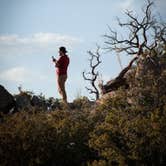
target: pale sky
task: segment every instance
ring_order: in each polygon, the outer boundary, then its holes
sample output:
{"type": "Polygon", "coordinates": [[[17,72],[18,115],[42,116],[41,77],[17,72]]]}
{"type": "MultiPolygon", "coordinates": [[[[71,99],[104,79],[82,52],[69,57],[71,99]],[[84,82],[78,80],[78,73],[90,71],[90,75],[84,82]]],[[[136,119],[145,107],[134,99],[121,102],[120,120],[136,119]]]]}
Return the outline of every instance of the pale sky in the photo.
{"type": "MultiPolygon", "coordinates": [[[[89,54],[88,56],[87,51],[96,49],[96,43],[103,48],[105,39],[101,36],[109,32],[108,25],[123,34],[126,32],[117,27],[116,16],[125,20],[124,9],[137,10],[139,15],[141,9],[145,4],[144,0],[61,0],[0,0],[0,79],[0,83],[13,94],[18,93],[17,87],[22,84],[23,90],[33,91],[36,95],[42,93],[47,97],[61,98],[60,97],[57,90],[55,70],[53,63],[51,61],[51,56],[58,57],[58,48],[63,45],[67,48],[71,63],[69,67],[68,78],[66,85],[69,101],[71,101],[79,95],[89,97],[88,93],[85,88],[87,83],[82,76],[82,72],[89,69],[88,62],[89,54]]],[[[115,53],[102,53],[102,63],[98,69],[102,76],[105,82],[114,77],[120,72],[120,67],[115,53]]],[[[161,16],[164,21],[166,20],[166,0],[154,0],[155,4],[154,8],[161,16]]],[[[124,67],[131,57],[124,55],[121,59],[124,67]]]]}

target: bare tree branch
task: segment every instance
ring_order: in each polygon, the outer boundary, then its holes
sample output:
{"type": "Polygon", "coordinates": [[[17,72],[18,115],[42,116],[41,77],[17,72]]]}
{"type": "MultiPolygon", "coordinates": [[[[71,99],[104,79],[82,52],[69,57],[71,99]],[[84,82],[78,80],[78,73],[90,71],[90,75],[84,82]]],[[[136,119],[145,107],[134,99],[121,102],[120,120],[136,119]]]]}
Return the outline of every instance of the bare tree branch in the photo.
{"type": "Polygon", "coordinates": [[[100,58],[101,56],[99,52],[100,47],[98,45],[96,52],[97,53],[94,53],[90,51],[88,51],[88,52],[90,56],[89,62],[90,64],[89,63],[91,70],[91,71],[87,73],[84,70],[83,74],[82,72],[84,80],[89,81],[92,87],[93,88],[90,88],[86,87],[86,88],[89,92],[91,94],[95,94],[96,101],[98,98],[99,100],[99,91],[97,87],[96,86],[95,82],[96,82],[99,75],[98,71],[96,71],[96,69],[99,65],[101,62],[100,58]]]}
{"type": "Polygon", "coordinates": [[[150,53],[156,49],[161,42],[166,43],[166,25],[158,23],[154,16],[153,16],[151,11],[152,11],[153,2],[151,0],[147,0],[147,3],[145,9],[142,9],[143,14],[143,18],[142,19],[133,14],[133,11],[126,10],[125,14],[126,14],[129,19],[130,20],[126,22],[122,22],[118,17],[117,20],[120,27],[126,28],[130,31],[129,32],[128,38],[119,37],[118,33],[115,31],[109,26],[109,34],[104,35],[105,39],[106,49],[113,51],[120,52],[118,53],[125,52],[131,55],[136,54],[140,55],[141,52],[142,54],[142,50],[147,49],[150,53]]]}
{"type": "Polygon", "coordinates": [[[128,66],[123,69],[115,79],[108,82],[106,82],[108,83],[104,85],[100,84],[99,86],[102,92],[102,94],[104,94],[118,89],[118,88],[123,86],[128,87],[128,83],[126,82],[126,78],[124,78],[125,75],[132,66],[132,64],[139,58],[137,57],[136,57],[132,59],[128,65],[128,66]]]}

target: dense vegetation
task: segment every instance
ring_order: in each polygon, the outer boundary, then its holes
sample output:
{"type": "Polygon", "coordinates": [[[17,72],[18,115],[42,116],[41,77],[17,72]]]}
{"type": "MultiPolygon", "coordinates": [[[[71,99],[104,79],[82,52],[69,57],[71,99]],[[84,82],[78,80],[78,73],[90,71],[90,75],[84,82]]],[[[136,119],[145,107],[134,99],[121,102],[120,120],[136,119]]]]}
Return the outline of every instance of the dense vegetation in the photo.
{"type": "Polygon", "coordinates": [[[145,59],[142,63],[147,65],[140,69],[134,67],[127,77],[128,81],[130,82],[130,86],[127,91],[122,88],[102,99],[97,104],[93,104],[85,98],[78,99],[73,102],[75,106],[73,110],[61,110],[47,111],[37,108],[33,108],[18,112],[13,115],[2,115],[0,122],[0,166],[11,165],[13,166],[18,165],[56,165],[60,166],[75,165],[96,165],[107,166],[114,165],[159,165],[165,162],[166,150],[166,88],[166,55],[164,51],[163,55],[158,57],[157,61],[162,66],[160,69],[160,73],[156,75],[156,68],[152,68],[149,64],[149,60],[145,59]],[[146,71],[141,78],[140,75],[144,70],[146,71]]]}
{"type": "MultiPolygon", "coordinates": [[[[86,97],[78,98],[70,105],[71,109],[64,108],[59,101],[55,101],[56,105],[45,109],[45,104],[40,104],[37,106],[32,105],[24,107],[16,113],[5,115],[0,113],[0,165],[5,166],[91,166],[132,165],[149,165],[151,166],[166,165],[166,87],[166,31],[165,24],[160,25],[151,20],[151,13],[149,10],[151,4],[149,0],[145,14],[146,16],[141,24],[133,17],[130,12],[126,14],[134,20],[128,24],[120,24],[133,27],[133,38],[131,34],[128,40],[121,41],[117,40],[117,35],[114,31],[112,36],[107,36],[112,43],[112,50],[118,49],[117,44],[133,44],[134,50],[127,46],[120,49],[131,54],[135,51],[139,51],[138,59],[135,65],[127,73],[125,77],[129,85],[128,90],[121,87],[114,91],[107,94],[97,101],[93,102],[89,101],[86,97]],[[147,43],[146,33],[151,27],[154,32],[154,43],[147,43]],[[144,32],[143,43],[140,44],[139,36],[143,33],[136,34],[140,30],[144,32]]],[[[52,100],[48,102],[52,103],[52,100]]]]}

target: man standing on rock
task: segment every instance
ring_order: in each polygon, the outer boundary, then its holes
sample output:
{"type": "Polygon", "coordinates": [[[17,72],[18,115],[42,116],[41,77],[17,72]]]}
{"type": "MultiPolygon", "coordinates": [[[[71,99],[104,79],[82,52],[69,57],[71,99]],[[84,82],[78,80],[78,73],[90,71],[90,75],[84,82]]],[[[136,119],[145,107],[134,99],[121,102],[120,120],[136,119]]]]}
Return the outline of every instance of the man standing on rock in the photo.
{"type": "Polygon", "coordinates": [[[56,69],[57,79],[58,90],[61,96],[62,96],[63,101],[67,106],[67,96],[65,88],[65,83],[67,79],[67,71],[70,59],[69,61],[69,59],[68,55],[65,53],[67,53],[66,48],[62,46],[62,47],[59,48],[59,57],[57,61],[53,56],[52,59],[55,64],[56,69]]]}

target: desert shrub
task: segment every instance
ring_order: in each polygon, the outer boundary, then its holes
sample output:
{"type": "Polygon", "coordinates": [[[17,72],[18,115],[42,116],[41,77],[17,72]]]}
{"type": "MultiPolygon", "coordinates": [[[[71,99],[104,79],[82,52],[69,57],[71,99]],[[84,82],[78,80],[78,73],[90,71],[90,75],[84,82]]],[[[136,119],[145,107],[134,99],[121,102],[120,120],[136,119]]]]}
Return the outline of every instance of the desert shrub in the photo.
{"type": "Polygon", "coordinates": [[[101,157],[104,157],[108,164],[112,165],[112,163],[117,163],[118,165],[133,164],[143,164],[147,165],[150,164],[159,165],[166,153],[166,141],[165,143],[166,137],[165,131],[166,127],[165,125],[166,115],[166,105],[162,110],[159,108],[155,108],[155,109],[145,113],[145,110],[131,109],[126,110],[122,109],[117,109],[110,110],[110,112],[107,116],[104,122],[98,126],[96,126],[95,130],[91,134],[91,138],[89,141],[90,146],[97,150],[101,157]]]}
{"type": "Polygon", "coordinates": [[[92,162],[88,162],[87,165],[90,166],[109,166],[105,160],[95,160],[92,162]]]}
{"type": "Polygon", "coordinates": [[[92,109],[92,107],[94,103],[94,102],[89,100],[87,97],[83,96],[84,97],[79,97],[74,100],[72,104],[72,108],[75,109],[82,110],[86,111],[84,110],[88,110],[92,109]]]}
{"type": "Polygon", "coordinates": [[[0,126],[0,165],[18,165],[57,165],[61,166],[74,165],[80,165],[85,163],[93,157],[95,153],[90,149],[88,145],[89,133],[93,129],[91,125],[88,121],[87,114],[80,111],[75,112],[59,111],[50,112],[50,113],[43,111],[36,110],[31,112],[20,112],[13,115],[4,116],[0,126]]]}
{"type": "Polygon", "coordinates": [[[96,165],[159,165],[165,162],[166,150],[166,123],[165,125],[166,117],[166,92],[164,87],[166,87],[166,79],[165,70],[161,70],[161,74],[157,75],[147,70],[147,72],[141,77],[139,79],[133,78],[130,79],[130,88],[126,91],[123,89],[119,89],[113,97],[107,97],[100,106],[100,109],[108,112],[103,122],[96,126],[95,127],[94,131],[90,133],[91,138],[89,141],[89,146],[97,150],[100,157],[105,159],[101,161],[95,161],[92,164],[96,163],[96,165]]]}
{"type": "Polygon", "coordinates": [[[13,166],[18,165],[44,165],[42,166],[51,165],[63,166],[74,165],[102,166],[119,165],[159,165],[165,162],[166,150],[166,93],[165,89],[166,85],[166,73],[164,68],[158,77],[156,76],[152,77],[152,73],[148,72],[138,79],[133,76],[133,78],[129,78],[131,84],[128,90],[120,89],[113,94],[115,95],[103,99],[102,103],[96,104],[92,103],[86,98],[74,100],[73,105],[75,106],[74,110],[67,111],[59,110],[48,112],[38,108],[31,108],[34,110],[26,110],[10,115],[1,115],[0,124],[0,166],[11,165],[13,166]]]}

